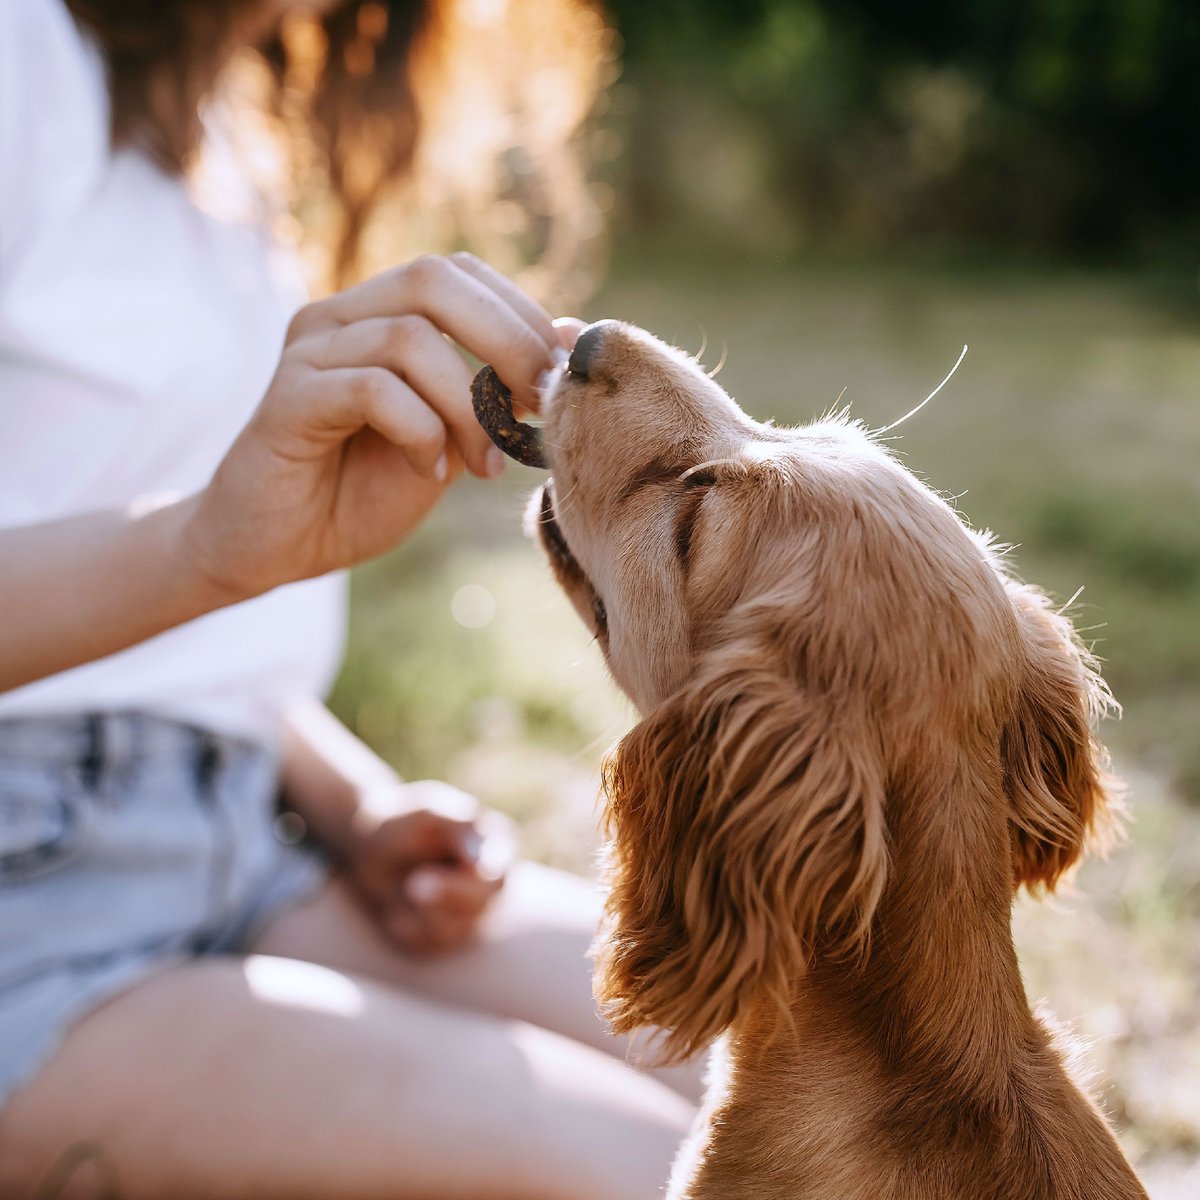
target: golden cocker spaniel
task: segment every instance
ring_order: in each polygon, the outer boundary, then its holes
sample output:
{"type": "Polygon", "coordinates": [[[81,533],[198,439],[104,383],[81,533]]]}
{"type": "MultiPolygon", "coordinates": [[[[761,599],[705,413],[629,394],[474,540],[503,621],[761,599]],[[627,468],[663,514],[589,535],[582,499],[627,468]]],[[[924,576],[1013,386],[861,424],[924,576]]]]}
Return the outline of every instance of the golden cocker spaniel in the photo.
{"type": "Polygon", "coordinates": [[[608,925],[598,941],[597,993],[615,1029],[659,1028],[667,1058],[687,1057],[721,1038],[701,1122],[677,1161],[668,1194],[676,1200],[1129,1200],[1146,1196],[1096,1107],[1068,1074],[1051,1029],[1028,1006],[1009,925],[1016,888],[1048,889],[1115,820],[1093,725],[1112,699],[1069,622],[1039,590],[1012,579],[996,549],[855,422],[837,418],[794,429],[753,422],[691,358],[632,326],[606,320],[586,329],[544,401],[544,448],[554,478],[535,497],[532,519],[558,580],[598,640],[614,678],[644,716],[610,756],[604,776],[610,832],[608,925]]]}

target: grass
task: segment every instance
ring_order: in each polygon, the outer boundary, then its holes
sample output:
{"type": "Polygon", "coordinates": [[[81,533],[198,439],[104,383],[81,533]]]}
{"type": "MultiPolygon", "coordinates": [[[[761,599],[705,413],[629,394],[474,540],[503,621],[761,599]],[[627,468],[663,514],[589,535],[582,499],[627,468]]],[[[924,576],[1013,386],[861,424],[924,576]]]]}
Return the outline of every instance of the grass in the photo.
{"type": "MultiPolygon", "coordinates": [[[[951,367],[964,341],[972,347],[958,374],[931,405],[897,432],[907,464],[956,501],[972,522],[1015,544],[1018,570],[1064,600],[1086,587],[1074,608],[1126,713],[1105,732],[1131,787],[1134,839],[1109,862],[1089,864],[1072,901],[1018,906],[1016,924],[1031,992],[1077,1026],[1105,1083],[1101,1093],[1157,1200],[1181,1200],[1200,1194],[1200,863],[1200,520],[1200,346],[1194,302],[1150,280],[1100,273],[1017,274],[990,267],[969,271],[657,261],[650,255],[617,267],[587,315],[630,319],[693,351],[707,335],[706,363],[728,358],[719,379],[753,415],[786,423],[808,419],[841,401],[874,426],[888,424],[920,401],[951,367]]],[[[538,475],[514,466],[501,485],[464,483],[402,549],[355,574],[349,654],[333,700],[338,713],[409,776],[445,777],[519,817],[530,854],[585,870],[594,844],[595,771],[601,753],[633,717],[606,679],[599,657],[519,527],[524,498],[538,475]]]]}

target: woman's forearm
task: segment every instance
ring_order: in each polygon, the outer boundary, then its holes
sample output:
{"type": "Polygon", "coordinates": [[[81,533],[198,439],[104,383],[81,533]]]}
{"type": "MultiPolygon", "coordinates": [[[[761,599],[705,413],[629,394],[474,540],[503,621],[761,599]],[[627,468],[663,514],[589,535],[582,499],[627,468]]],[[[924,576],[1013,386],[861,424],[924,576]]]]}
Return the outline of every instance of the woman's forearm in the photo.
{"type": "Polygon", "coordinates": [[[144,500],[121,510],[96,512],[31,526],[0,529],[0,692],[116,652],[237,599],[207,577],[188,551],[186,532],[196,499],[166,501],[144,500]]]}
{"type": "Polygon", "coordinates": [[[395,771],[341,723],[321,702],[312,699],[291,707],[284,725],[282,784],[288,803],[302,816],[320,841],[335,854],[344,854],[352,840],[368,828],[373,818],[383,815],[371,808],[394,794],[400,781],[395,771]]]}
{"type": "Polygon", "coordinates": [[[292,581],[324,574],[388,551],[420,523],[468,461],[481,477],[497,474],[488,437],[474,417],[470,399],[470,372],[442,335],[448,335],[496,369],[522,402],[536,407],[539,377],[563,357],[572,335],[490,268],[468,255],[415,260],[299,311],[291,325],[274,377],[263,399],[200,494],[148,510],[100,512],[22,528],[0,529],[0,692],[105,656],[204,613],[292,581]]]}

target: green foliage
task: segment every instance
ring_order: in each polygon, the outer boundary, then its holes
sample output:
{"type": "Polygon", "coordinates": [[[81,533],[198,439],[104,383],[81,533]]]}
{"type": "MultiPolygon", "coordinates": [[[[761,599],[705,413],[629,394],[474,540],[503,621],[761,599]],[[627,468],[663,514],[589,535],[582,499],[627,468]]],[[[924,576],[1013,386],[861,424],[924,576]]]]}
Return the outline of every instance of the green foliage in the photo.
{"type": "Polygon", "coordinates": [[[899,5],[889,0],[675,0],[659,4],[614,0],[608,5],[625,40],[628,83],[643,99],[628,129],[634,224],[705,223],[705,194],[728,157],[678,162],[671,146],[708,135],[750,145],[759,176],[753,223],[772,222],[776,249],[847,243],[879,246],[983,244],[1070,254],[1117,250],[1163,256],[1196,235],[1200,157],[1187,152],[1200,128],[1200,90],[1195,85],[1195,64],[1200,58],[1200,11],[1186,0],[930,0],[899,5]]]}
{"type": "Polygon", "coordinates": [[[1154,508],[1148,511],[1136,495],[1096,491],[1094,485],[1081,484],[1069,493],[1044,497],[1032,523],[1037,541],[1049,551],[1099,559],[1128,587],[1141,589],[1153,596],[1171,596],[1200,603],[1200,523],[1196,519],[1193,497],[1158,494],[1154,508]]]}

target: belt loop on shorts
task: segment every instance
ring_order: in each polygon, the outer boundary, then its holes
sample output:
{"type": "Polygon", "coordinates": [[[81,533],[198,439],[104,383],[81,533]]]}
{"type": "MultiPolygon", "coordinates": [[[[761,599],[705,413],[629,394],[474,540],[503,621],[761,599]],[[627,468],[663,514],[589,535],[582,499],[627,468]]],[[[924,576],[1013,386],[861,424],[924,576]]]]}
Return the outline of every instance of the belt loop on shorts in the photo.
{"type": "Polygon", "coordinates": [[[219,742],[206,732],[198,734],[194,771],[201,795],[207,798],[211,792],[216,776],[221,764],[221,748],[219,742]]]}
{"type": "Polygon", "coordinates": [[[100,713],[88,713],[85,719],[84,748],[78,764],[81,780],[85,788],[90,791],[96,791],[104,772],[105,756],[103,717],[100,713]]]}

